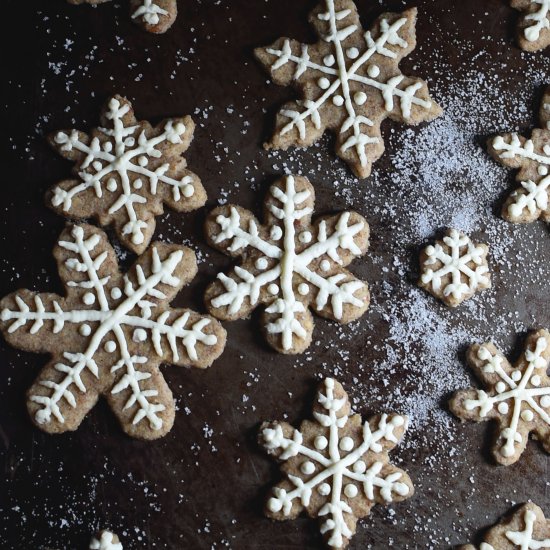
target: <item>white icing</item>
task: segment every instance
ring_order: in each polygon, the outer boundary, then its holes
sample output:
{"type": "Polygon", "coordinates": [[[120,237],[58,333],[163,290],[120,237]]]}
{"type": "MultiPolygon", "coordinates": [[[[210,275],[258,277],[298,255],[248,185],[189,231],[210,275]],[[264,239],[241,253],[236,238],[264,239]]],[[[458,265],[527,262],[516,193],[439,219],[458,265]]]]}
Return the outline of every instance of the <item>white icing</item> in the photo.
{"type": "MultiPolygon", "coordinates": [[[[321,37],[326,42],[331,44],[333,51],[329,56],[325,56],[322,65],[310,60],[307,45],[303,45],[301,56],[293,55],[289,40],[285,39],[282,49],[266,48],[267,52],[276,57],[271,68],[273,72],[289,63],[295,63],[294,80],[298,79],[308,70],[323,73],[323,83],[330,82],[329,87],[321,86],[323,92],[317,100],[307,99],[298,102],[299,106],[305,108],[301,111],[284,109],[279,113],[291,120],[279,132],[283,135],[296,128],[301,139],[305,139],[307,135],[306,121],[310,121],[316,129],[320,129],[323,124],[320,108],[328,101],[339,107],[345,106],[346,119],[339,131],[342,135],[352,129],[352,135],[343,143],[342,152],[354,148],[361,165],[365,167],[368,163],[366,152],[367,145],[379,142],[380,138],[369,133],[375,122],[356,112],[349,83],[358,83],[367,89],[373,88],[381,93],[384,100],[384,107],[387,112],[393,111],[396,99],[401,113],[405,119],[410,119],[413,105],[428,110],[432,107],[432,103],[417,96],[417,92],[424,86],[421,82],[415,81],[404,89],[398,87],[406,77],[400,74],[392,77],[386,83],[377,79],[381,71],[370,63],[374,55],[379,55],[392,59],[398,58],[395,49],[405,49],[409,45],[398,33],[407,22],[407,18],[401,18],[390,24],[386,18],[381,20],[379,37],[375,38],[369,30],[365,33],[355,24],[346,24],[345,19],[351,14],[350,10],[336,11],[334,0],[324,0],[326,11],[318,15],[319,20],[328,22],[327,33],[321,37]],[[343,40],[355,34],[362,34],[367,46],[362,52],[354,46],[344,51],[343,40]],[[362,74],[364,67],[367,67],[367,77],[362,74]],[[349,67],[345,57],[351,60],[349,67]]],[[[364,103],[354,102],[357,106],[364,103]]]]}
{"type": "Polygon", "coordinates": [[[85,323],[81,325],[79,329],[79,333],[83,336],[89,336],[91,333],[91,328],[87,323],[86,325],[85,323]]]}
{"type": "Polygon", "coordinates": [[[304,445],[302,434],[295,429],[291,438],[285,437],[280,425],[276,424],[274,428],[265,428],[262,433],[264,445],[268,450],[278,449],[281,453],[278,458],[283,461],[296,456],[302,456],[308,461],[316,464],[316,474],[307,481],[290,474],[286,476],[295,487],[288,491],[278,487],[274,489],[274,496],[269,499],[268,508],[274,513],[281,511],[286,517],[290,514],[294,500],[299,500],[303,506],[308,507],[314,488],[323,496],[331,495],[330,500],[317,512],[320,518],[328,516],[321,526],[321,533],[331,533],[327,545],[340,549],[343,545],[344,537],[349,539],[353,534],[346,523],[345,514],[354,513],[343,497],[354,498],[361,489],[366,498],[373,502],[378,491],[384,502],[392,502],[394,494],[405,497],[410,491],[408,485],[400,480],[404,474],[400,471],[395,471],[385,476],[381,473],[385,461],[379,453],[385,454],[382,444],[384,440],[393,444],[398,444],[394,429],[405,424],[405,418],[398,416],[382,415],[373,432],[368,421],[364,423],[362,431],[362,441],[350,452],[342,456],[340,450],[343,440],[345,449],[351,446],[347,443],[348,436],[340,437],[340,430],[346,427],[349,417],[345,415],[339,417],[338,414],[346,402],[345,398],[339,399],[334,396],[334,380],[327,378],[324,383],[324,390],[318,393],[317,400],[325,412],[314,412],[314,416],[320,428],[328,429],[328,448],[324,453],[320,452],[321,435],[314,439],[315,450],[304,445]],[[371,461],[368,468],[364,461],[367,457],[371,461]]]}
{"type": "Polygon", "coordinates": [[[115,544],[114,539],[114,534],[108,531],[102,531],[99,541],[95,536],[91,541],[89,546],[89,550],[123,550],[123,546],[120,542],[115,544]]]}
{"type": "Polygon", "coordinates": [[[534,526],[537,518],[535,513],[530,510],[526,510],[524,515],[525,529],[522,531],[512,531],[510,530],[506,531],[505,535],[508,540],[516,545],[521,550],[538,550],[546,548],[550,548],[550,538],[542,540],[535,540],[533,537],[534,526]]]}
{"type": "Polygon", "coordinates": [[[533,23],[524,28],[524,37],[530,42],[535,42],[540,39],[541,32],[545,29],[550,29],[550,0],[530,0],[530,4],[533,8],[538,7],[533,12],[528,14],[524,17],[527,22],[533,22],[533,23]]]}
{"type": "Polygon", "coordinates": [[[443,295],[447,297],[451,295],[457,300],[462,300],[467,294],[488,286],[490,282],[487,274],[489,270],[484,257],[485,251],[483,247],[476,246],[468,236],[464,235],[453,229],[443,239],[444,244],[451,250],[447,253],[442,245],[437,243],[433,246],[428,246],[425,250],[427,257],[422,266],[421,283],[430,284],[435,292],[443,290],[443,295]],[[442,288],[443,278],[450,274],[451,278],[450,282],[442,288]],[[437,263],[442,263],[441,267],[434,271],[431,266],[437,263]],[[467,284],[461,280],[463,275],[467,278],[467,284]],[[473,261],[474,267],[469,266],[473,261]]]}
{"type": "MultiPolygon", "coordinates": [[[[235,252],[251,246],[268,258],[275,260],[273,267],[258,274],[252,273],[241,267],[234,268],[237,281],[221,272],[218,277],[225,289],[223,293],[213,298],[211,303],[215,308],[227,307],[230,314],[237,313],[247,297],[254,306],[258,302],[262,288],[266,287],[272,296],[277,296],[265,310],[269,313],[277,314],[277,319],[266,327],[269,333],[282,335],[282,347],[286,350],[292,348],[294,335],[302,340],[307,334],[297,315],[305,310],[304,304],[297,300],[293,288],[294,273],[298,275],[317,291],[314,301],[316,309],[321,310],[328,304],[337,320],[342,318],[344,304],[361,307],[364,303],[354,294],[365,286],[363,282],[356,280],[344,282],[346,275],[340,273],[327,277],[317,272],[310,264],[326,255],[336,262],[341,264],[338,249],[347,250],[357,256],[362,253],[353,238],[364,228],[364,222],[348,225],[350,215],[347,211],[341,215],[332,234],[328,234],[326,222],[320,221],[318,234],[311,244],[298,253],[295,222],[311,214],[311,207],[298,208],[310,197],[310,190],[296,192],[294,176],[289,176],[285,178],[286,187],[284,191],[274,185],[271,189],[271,194],[281,205],[268,204],[269,211],[281,224],[281,236],[285,236],[281,246],[270,243],[262,238],[255,221],[251,220],[248,229],[241,228],[241,217],[237,209],[232,206],[229,217],[219,215],[216,220],[222,231],[213,237],[216,244],[231,238],[230,251],[235,252]]],[[[328,260],[321,260],[321,271],[324,264],[328,260]]]]}
{"type": "Polygon", "coordinates": [[[141,389],[140,382],[151,378],[151,373],[136,371],[136,365],[147,363],[148,358],[131,355],[123,327],[133,327],[138,334],[149,331],[154,350],[159,357],[163,357],[162,338],[168,342],[174,362],[179,360],[178,341],[183,345],[192,362],[198,359],[196,344],[200,341],[203,345],[212,346],[217,342],[216,336],[202,331],[210,322],[206,317],[187,327],[189,311],[169,323],[170,310],[165,311],[155,321],[151,317],[152,308],[156,306],[146,298],[151,297],[162,300],[167,297],[158,289],[160,284],[176,287],[180,281],[173,274],[183,257],[183,250],[173,251],[165,260],[161,261],[156,248],[152,249],[152,273],[147,277],[139,264],[136,269],[137,287],[126,277],[124,290],[125,298],[113,309],[108,299],[106,285],[115,273],[101,277],[99,272],[108,255],[107,249],[92,255],[102,238],[96,233],[87,237],[82,226],[75,225],[71,233],[72,241],[60,241],[59,246],[73,254],[64,264],[67,269],[76,273],[86,273],[86,280],[68,281],[68,287],[84,289],[89,293],[93,292],[98,309],[88,309],[64,311],[57,302],[53,301],[53,311],[47,312],[38,294],[34,298],[36,311],[32,311],[22,298],[16,296],[15,300],[19,310],[4,309],[0,314],[1,320],[5,322],[12,320],[7,332],[12,333],[32,321],[31,334],[37,333],[47,321],[53,321],[53,333],[59,333],[67,322],[80,325],[80,332],[91,337],[84,352],[64,352],[63,356],[67,363],[57,363],[54,369],[65,375],[57,382],[45,380],[41,384],[52,391],[49,396],[31,395],[30,399],[41,405],[35,417],[39,424],[49,423],[53,416],[62,424],[65,420],[59,404],[64,401],[71,407],[77,406],[74,391],[78,390],[84,394],[87,390],[80,375],[86,369],[99,379],[101,373],[94,358],[102,343],[106,352],[113,353],[117,348],[120,361],[111,367],[112,374],[122,368],[124,373],[112,390],[113,395],[127,388],[132,392],[124,408],[136,406],[137,411],[133,419],[134,425],[146,417],[152,428],[159,429],[162,425],[162,418],[157,414],[165,409],[165,405],[153,403],[151,399],[159,395],[156,389],[141,389]],[[94,329],[88,333],[89,323],[97,324],[94,329]],[[139,307],[139,314],[134,311],[139,307]]]}
{"type": "Polygon", "coordinates": [[[152,0],[143,0],[143,3],[138,8],[131,16],[134,19],[139,17],[143,19],[144,22],[151,25],[157,25],[160,21],[160,16],[165,16],[169,15],[167,11],[162,8],[152,0]]]}
{"type": "Polygon", "coordinates": [[[521,421],[531,422],[536,416],[550,427],[550,386],[540,388],[536,387],[540,384],[540,376],[536,372],[545,373],[549,363],[543,355],[550,342],[544,337],[539,337],[536,342],[534,350],[526,349],[524,356],[525,363],[520,381],[515,381],[507,374],[511,369],[502,355],[498,354],[493,355],[487,347],[481,346],[478,352],[478,358],[483,361],[482,371],[488,375],[498,376],[500,380],[497,384],[503,384],[507,390],[492,396],[482,390],[477,390],[477,399],[466,399],[463,404],[468,411],[479,409],[479,418],[485,418],[495,407],[500,414],[506,415],[511,408],[512,412],[509,418],[501,418],[501,430],[499,436],[499,442],[501,446],[501,452],[504,457],[512,457],[516,452],[516,443],[522,443],[522,437],[519,431],[521,421]],[[539,384],[532,383],[536,375],[539,379],[539,384]],[[526,418],[522,411],[528,413],[526,418]]]}
{"type": "Polygon", "coordinates": [[[103,197],[103,186],[106,185],[109,190],[114,191],[113,179],[110,175],[115,173],[120,182],[122,191],[109,200],[114,200],[107,213],[113,214],[122,208],[126,209],[127,221],[122,230],[122,235],[131,235],[132,243],[136,245],[142,244],[145,239],[143,232],[152,211],[140,207],[137,211],[134,205],[145,205],[149,200],[147,195],[156,195],[160,184],[168,185],[172,191],[172,199],[179,201],[182,195],[187,198],[194,193],[193,180],[188,174],[178,181],[166,174],[170,173],[170,163],[164,163],[154,170],[146,168],[148,156],[157,159],[163,157],[162,148],[169,144],[180,144],[186,129],[182,122],[166,121],[162,134],[148,139],[142,130],[135,140],[132,135],[138,131],[139,126],[124,126],[123,117],[130,111],[130,106],[119,102],[116,98],[111,98],[106,116],[112,122],[113,128],[98,128],[102,138],[95,136],[89,143],[82,141],[78,132],[74,130],[70,133],[60,132],[55,136],[55,142],[61,146],[62,151],[77,151],[87,156],[80,166],[79,176],[81,181],[68,190],[55,186],[51,203],[55,206],[62,206],[64,211],[70,213],[73,198],[88,189],[93,188],[98,199],[103,197]],[[148,182],[148,188],[141,194],[132,191],[131,174],[138,174],[148,182]],[[101,147],[100,140],[108,139],[111,147],[101,147]]]}

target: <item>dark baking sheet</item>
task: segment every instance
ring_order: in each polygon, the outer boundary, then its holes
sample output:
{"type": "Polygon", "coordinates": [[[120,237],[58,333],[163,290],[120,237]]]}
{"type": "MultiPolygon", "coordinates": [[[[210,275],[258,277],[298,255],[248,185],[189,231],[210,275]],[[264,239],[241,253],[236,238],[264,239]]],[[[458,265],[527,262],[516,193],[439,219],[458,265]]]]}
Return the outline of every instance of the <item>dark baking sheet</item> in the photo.
{"type": "MultiPolygon", "coordinates": [[[[415,498],[394,506],[377,508],[359,526],[350,548],[443,548],[472,539],[514,504],[531,498],[550,513],[549,457],[533,442],[516,465],[506,468],[493,465],[488,452],[491,429],[488,425],[460,425],[446,412],[445,401],[454,389],[471,385],[463,356],[468,343],[491,338],[510,355],[518,354],[527,329],[550,325],[550,233],[542,222],[517,227],[498,218],[499,207],[513,185],[514,174],[490,160],[482,146],[486,137],[499,130],[531,129],[550,66],[550,50],[533,55],[520,52],[513,38],[518,15],[504,0],[359,1],[360,12],[367,24],[383,11],[419,6],[419,48],[401,65],[409,72],[428,79],[434,96],[447,109],[444,118],[415,130],[389,122],[383,125],[387,148],[369,180],[359,182],[334,154],[330,135],[310,150],[267,155],[260,146],[271,130],[275,109],[295,92],[271,85],[251,56],[252,48],[284,35],[311,42],[315,39],[306,18],[315,1],[267,0],[181,0],[178,22],[165,36],[150,36],[129,22],[126,2],[118,1],[95,8],[70,6],[60,0],[4,1],[3,94],[0,295],[21,287],[45,291],[61,291],[50,252],[65,222],[43,206],[43,194],[50,185],[69,174],[71,166],[48,149],[43,134],[63,127],[89,128],[97,123],[100,106],[111,93],[123,93],[134,101],[138,117],[156,121],[168,115],[192,114],[199,127],[186,159],[208,188],[210,208],[223,199],[260,211],[262,196],[275,177],[286,170],[305,174],[316,184],[318,213],[353,207],[368,218],[372,232],[371,251],[351,269],[370,282],[374,303],[362,320],[344,328],[317,318],[312,348],[300,357],[285,357],[271,351],[261,339],[256,317],[226,325],[230,337],[224,355],[206,372],[166,366],[163,370],[180,407],[172,433],[153,444],[131,440],[122,433],[104,402],[95,408],[76,433],[53,437],[36,430],[27,417],[24,393],[47,358],[14,351],[0,341],[0,548],[86,548],[90,533],[103,525],[118,531],[127,549],[322,548],[317,523],[304,518],[277,525],[262,516],[263,497],[280,474],[254,443],[261,420],[286,418],[295,423],[309,413],[316,378],[330,374],[342,380],[361,414],[394,409],[411,415],[412,426],[392,459],[409,472],[416,486],[415,498]],[[451,224],[490,244],[494,287],[452,312],[414,286],[418,249],[451,224]]],[[[218,270],[229,267],[231,261],[205,246],[201,227],[207,208],[185,216],[168,211],[159,219],[157,238],[192,245],[201,259],[199,276],[173,303],[202,310],[201,293],[218,270]]],[[[134,258],[119,249],[124,266],[134,258]]]]}

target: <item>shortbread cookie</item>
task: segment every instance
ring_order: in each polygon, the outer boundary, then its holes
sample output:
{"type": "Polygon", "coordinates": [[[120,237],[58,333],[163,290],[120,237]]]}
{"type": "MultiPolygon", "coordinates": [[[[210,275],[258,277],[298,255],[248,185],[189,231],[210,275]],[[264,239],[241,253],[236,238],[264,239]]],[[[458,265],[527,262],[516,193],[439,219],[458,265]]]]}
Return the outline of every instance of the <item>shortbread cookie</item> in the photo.
{"type": "Polygon", "coordinates": [[[407,473],[390,463],[388,452],[398,444],[407,428],[407,418],[399,415],[378,415],[363,423],[360,415],[353,413],[346,393],[340,383],[328,377],[319,387],[313,411],[314,421],[303,421],[299,431],[286,422],[266,422],[260,427],[259,443],[268,453],[282,463],[281,469],[285,479],[275,487],[266,503],[265,512],[268,517],[277,520],[295,519],[304,509],[311,518],[319,518],[321,532],[330,548],[342,549],[347,546],[356,529],[357,520],[368,515],[375,504],[387,504],[411,498],[415,490],[407,473]]]}
{"type": "Polygon", "coordinates": [[[261,225],[252,213],[238,206],[228,205],[217,208],[207,217],[205,227],[207,239],[210,245],[231,256],[242,258],[242,262],[227,276],[220,272],[218,280],[208,287],[205,298],[209,312],[221,320],[233,320],[247,317],[260,303],[265,307],[262,322],[268,343],[276,350],[290,354],[303,352],[312,341],[313,321],[309,308],[313,308],[319,315],[344,323],[357,319],[367,310],[370,298],[367,284],[355,278],[345,267],[355,258],[364,254],[368,247],[369,227],[365,219],[357,213],[348,212],[311,222],[314,203],[314,188],[305,177],[288,176],[273,184],[264,204],[265,225],[261,225]]]}
{"type": "Polygon", "coordinates": [[[467,358],[470,366],[476,375],[485,386],[485,390],[468,389],[457,392],[450,401],[450,410],[461,419],[475,421],[496,420],[499,425],[493,449],[493,456],[498,463],[505,465],[513,464],[519,459],[527,444],[530,432],[539,440],[546,451],[550,453],[550,379],[546,373],[550,362],[550,333],[546,330],[539,330],[529,335],[527,339],[524,352],[513,367],[492,343],[470,346],[467,358]]]}
{"type": "Polygon", "coordinates": [[[170,309],[169,304],[183,286],[192,280],[197,271],[195,254],[187,247],[157,243],[139,257],[126,276],[119,272],[117,258],[104,232],[90,225],[74,225],[63,232],[54,250],[60,277],[65,286],[66,296],[20,290],[0,300],[0,329],[10,345],[26,351],[51,354],[52,358],[28,392],[28,410],[35,424],[48,433],[58,433],[76,430],[88,412],[96,403],[100,395],[104,395],[127,434],[142,439],[157,439],[171,430],[174,419],[174,398],[159,369],[161,361],[180,366],[208,367],[223,352],[226,332],[216,320],[185,309],[170,309]]]}
{"type": "Polygon", "coordinates": [[[454,229],[450,229],[442,240],[423,249],[420,255],[420,263],[421,275],[418,285],[451,307],[455,307],[471,297],[476,293],[490,287],[491,283],[487,259],[488,245],[473,243],[469,237],[454,229]]]}
{"type": "Polygon", "coordinates": [[[511,0],[512,7],[524,13],[518,26],[518,40],[521,48],[527,51],[535,51],[543,49],[550,45],[550,0],[511,0]]]}
{"type": "MultiPolygon", "coordinates": [[[[165,33],[173,24],[177,16],[177,0],[130,0],[130,12],[132,20],[149,32],[157,34],[165,33]]],[[[111,0],[66,0],[72,4],[83,4],[85,3],[94,5],[104,3],[111,0]]]]}
{"type": "MultiPolygon", "coordinates": [[[[531,501],[523,505],[506,519],[502,521],[488,531],[483,538],[484,542],[479,546],[479,550],[529,550],[550,548],[550,521],[546,520],[542,509],[531,501]]],[[[464,545],[456,550],[477,550],[474,545],[464,545]]]]}
{"type": "Polygon", "coordinates": [[[96,535],[91,541],[89,546],[89,550],[123,550],[123,546],[120,541],[117,535],[107,530],[103,530],[96,535]]]}
{"type": "Polygon", "coordinates": [[[430,97],[426,83],[422,80],[404,76],[399,69],[399,62],[415,49],[416,43],[415,29],[417,10],[411,9],[401,13],[385,13],[378,18],[370,31],[365,32],[362,28],[355,4],[350,0],[320,0],[318,7],[311,13],[310,22],[321,39],[316,44],[308,45],[283,37],[269,47],[255,49],[255,56],[267,70],[276,84],[284,86],[293,85],[302,95],[302,99],[285,104],[277,114],[274,136],[264,147],[285,150],[291,146],[309,146],[319,139],[327,128],[337,132],[336,150],[338,155],[349,164],[357,177],[366,178],[370,174],[372,165],[385,151],[380,129],[381,122],[387,118],[411,124],[432,120],[441,114],[441,109],[430,97]]]}
{"type": "Polygon", "coordinates": [[[53,187],[46,197],[46,201],[57,213],[71,218],[84,219],[94,217],[103,226],[114,225],[117,234],[123,244],[138,254],[147,248],[155,228],[155,216],[163,213],[163,203],[180,212],[195,210],[206,203],[206,194],[198,176],[186,169],[186,162],[182,155],[188,148],[193,138],[194,124],[190,117],[168,119],[153,127],[147,122],[137,122],[131,104],[126,98],[115,96],[109,100],[101,118],[102,127],[93,130],[89,135],[77,130],[60,131],[48,137],[50,144],[64,157],[75,162],[74,172],[77,178],[63,181],[53,187]]]}
{"type": "Polygon", "coordinates": [[[540,112],[541,128],[534,129],[529,140],[515,133],[499,135],[489,140],[489,152],[499,163],[512,168],[519,169],[516,179],[522,185],[509,196],[502,209],[502,218],[515,223],[530,223],[540,218],[550,224],[550,87],[548,87],[542,101],[540,112]]]}

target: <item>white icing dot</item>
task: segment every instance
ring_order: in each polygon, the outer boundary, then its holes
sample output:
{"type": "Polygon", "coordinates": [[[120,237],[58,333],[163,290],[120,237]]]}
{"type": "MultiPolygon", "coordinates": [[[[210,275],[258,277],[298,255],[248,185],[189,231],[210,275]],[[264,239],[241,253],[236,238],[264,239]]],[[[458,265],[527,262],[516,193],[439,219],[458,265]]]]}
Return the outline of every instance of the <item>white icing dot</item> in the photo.
{"type": "Polygon", "coordinates": [[[353,470],[355,473],[360,474],[364,473],[366,470],[366,464],[364,461],[360,460],[353,465],[353,470]]]}
{"type": "Polygon", "coordinates": [[[516,382],[520,380],[522,375],[521,376],[521,372],[518,370],[514,370],[511,375],[512,380],[516,381],[516,382]]]}
{"type": "Polygon", "coordinates": [[[323,58],[323,62],[326,66],[330,67],[334,65],[335,61],[335,59],[333,55],[331,54],[332,55],[328,55],[323,58]]]}
{"type": "Polygon", "coordinates": [[[141,178],[137,178],[133,183],[133,185],[134,189],[138,190],[142,188],[143,184],[143,180],[142,182],[141,178]]]}
{"type": "Polygon", "coordinates": [[[325,259],[320,263],[320,266],[321,270],[326,272],[327,271],[330,269],[330,263],[329,261],[325,259]]]}
{"type": "Polygon", "coordinates": [[[134,330],[132,338],[134,342],[142,342],[146,340],[147,338],[147,332],[142,328],[138,328],[134,330]]]}
{"type": "Polygon", "coordinates": [[[380,68],[376,65],[370,65],[367,70],[367,74],[372,78],[376,78],[379,76],[380,72],[380,68]]]}
{"type": "Polygon", "coordinates": [[[333,104],[336,106],[342,106],[344,103],[344,99],[343,97],[339,95],[335,95],[332,100],[333,104]]]}
{"type": "Polygon", "coordinates": [[[534,416],[533,412],[532,411],[527,409],[528,410],[523,410],[521,413],[521,418],[525,421],[529,422],[533,420],[534,416]]]}
{"type": "Polygon", "coordinates": [[[110,340],[106,342],[104,346],[104,350],[109,353],[113,353],[116,349],[116,343],[112,340],[110,340]]]}
{"type": "Polygon", "coordinates": [[[327,483],[323,483],[318,486],[318,491],[322,496],[326,496],[330,494],[331,490],[331,488],[329,484],[327,483]]]}
{"type": "Polygon", "coordinates": [[[112,298],[116,300],[120,298],[122,295],[122,293],[121,289],[117,287],[113,287],[110,293],[112,298]]]}
{"type": "Polygon", "coordinates": [[[540,401],[540,405],[544,408],[549,408],[550,406],[550,395],[545,395],[541,397],[540,401]]]}
{"type": "Polygon", "coordinates": [[[274,513],[279,512],[282,508],[282,504],[280,500],[276,498],[273,497],[268,500],[267,506],[269,510],[270,511],[274,513]]]}
{"type": "Polygon", "coordinates": [[[94,304],[96,299],[95,295],[91,292],[86,292],[88,293],[85,293],[82,299],[85,305],[90,305],[94,304]]]}
{"type": "Polygon", "coordinates": [[[311,475],[315,470],[315,465],[310,461],[305,461],[301,466],[300,468],[303,474],[307,475],[311,475]]]}
{"type": "Polygon", "coordinates": [[[549,171],[547,167],[542,165],[541,164],[538,168],[538,171],[539,175],[544,176],[548,175],[548,171],[549,171]]]}
{"type": "Polygon", "coordinates": [[[309,286],[305,283],[300,283],[298,287],[298,293],[303,296],[307,295],[309,291],[309,286]]]}
{"type": "Polygon", "coordinates": [[[94,161],[92,164],[93,168],[97,171],[101,170],[102,168],[102,163],[99,161],[94,161]]]}
{"type": "Polygon", "coordinates": [[[530,381],[533,386],[539,386],[541,382],[541,379],[539,375],[533,375],[530,381]]]}
{"type": "Polygon", "coordinates": [[[148,160],[146,156],[144,155],[142,155],[138,157],[138,163],[141,167],[145,167],[148,163],[148,160]]]}
{"type": "Polygon", "coordinates": [[[271,283],[268,287],[267,289],[270,294],[273,295],[277,295],[279,292],[279,288],[277,284],[273,283],[271,283]]]}
{"type": "Polygon", "coordinates": [[[509,409],[508,404],[504,402],[500,402],[498,406],[498,411],[502,414],[507,414],[509,409]]]}
{"type": "Polygon", "coordinates": [[[83,336],[87,336],[91,334],[91,327],[87,324],[82,324],[79,329],[80,334],[83,336]]]}
{"type": "Polygon", "coordinates": [[[341,440],[339,444],[340,449],[344,451],[350,451],[352,450],[354,446],[354,442],[352,438],[348,436],[344,436],[341,440]]]}
{"type": "Polygon", "coordinates": [[[278,226],[272,226],[270,234],[271,239],[277,241],[281,239],[283,235],[282,229],[278,226]]]}
{"type": "Polygon", "coordinates": [[[344,494],[349,498],[353,498],[357,496],[358,492],[356,485],[352,484],[347,484],[344,489],[344,494]]]}
{"type": "Polygon", "coordinates": [[[194,195],[195,189],[193,185],[191,184],[186,184],[182,189],[182,190],[184,197],[189,198],[194,195]]]}
{"type": "Polygon", "coordinates": [[[116,191],[117,187],[117,183],[115,179],[114,178],[110,178],[108,181],[106,186],[109,191],[112,192],[116,191]]]}
{"type": "Polygon", "coordinates": [[[131,136],[129,136],[124,142],[126,146],[131,147],[133,147],[135,144],[135,139],[131,136]]]}
{"type": "Polygon", "coordinates": [[[356,93],[355,92],[354,99],[355,103],[360,106],[364,104],[367,100],[367,94],[361,91],[356,93]]]}
{"type": "Polygon", "coordinates": [[[268,266],[268,262],[266,258],[259,258],[255,263],[256,268],[260,270],[265,270],[268,266]]]}
{"type": "Polygon", "coordinates": [[[323,450],[327,447],[328,443],[328,441],[326,437],[322,436],[317,436],[314,441],[314,445],[317,450],[323,450]]]}
{"type": "Polygon", "coordinates": [[[347,49],[346,53],[349,59],[356,59],[359,55],[359,51],[356,47],[352,47],[347,49]]]}
{"type": "Polygon", "coordinates": [[[322,77],[318,80],[318,84],[321,89],[325,90],[329,88],[330,86],[330,82],[326,77],[322,77]]]}
{"type": "Polygon", "coordinates": [[[497,383],[495,387],[497,392],[499,393],[503,393],[506,389],[506,386],[504,382],[501,381],[497,383]]]}
{"type": "Polygon", "coordinates": [[[300,233],[299,237],[299,241],[304,244],[311,242],[312,238],[312,233],[308,231],[304,231],[300,233]]]}
{"type": "Polygon", "coordinates": [[[102,147],[105,152],[110,152],[112,149],[112,143],[108,141],[107,141],[103,143],[102,147]]]}

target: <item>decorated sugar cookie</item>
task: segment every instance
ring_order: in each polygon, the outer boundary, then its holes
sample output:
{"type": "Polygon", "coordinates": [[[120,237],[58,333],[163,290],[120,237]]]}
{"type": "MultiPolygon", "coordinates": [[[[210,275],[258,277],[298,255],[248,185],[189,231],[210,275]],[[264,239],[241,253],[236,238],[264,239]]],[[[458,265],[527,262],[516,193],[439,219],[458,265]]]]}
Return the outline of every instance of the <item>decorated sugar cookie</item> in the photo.
{"type": "Polygon", "coordinates": [[[529,140],[515,133],[500,135],[489,140],[489,153],[500,163],[511,168],[519,169],[516,180],[520,182],[520,187],[509,196],[502,209],[502,218],[515,223],[529,223],[539,219],[550,223],[550,87],[548,87],[542,101],[540,112],[541,128],[534,129],[529,140]]]}
{"type": "MultiPolygon", "coordinates": [[[[479,550],[541,550],[550,547],[550,522],[545,517],[541,508],[532,502],[527,502],[507,518],[490,529],[483,537],[484,542],[479,546],[479,550]]],[[[464,545],[456,550],[476,550],[475,545],[464,545]]]]}
{"type": "Polygon", "coordinates": [[[493,456],[498,463],[505,465],[513,464],[519,459],[527,444],[530,432],[540,442],[546,451],[550,453],[550,379],[546,373],[550,362],[550,333],[546,330],[539,330],[529,335],[527,339],[524,352],[514,365],[510,364],[492,343],[471,346],[468,352],[468,363],[476,375],[484,385],[484,389],[471,389],[458,391],[450,401],[450,409],[455,415],[464,420],[478,421],[495,420],[499,425],[495,442],[493,446],[493,456]]]}
{"type": "Polygon", "coordinates": [[[468,236],[452,228],[442,239],[422,250],[420,257],[421,276],[418,284],[450,307],[455,307],[471,297],[477,292],[484,290],[491,286],[490,276],[487,259],[488,245],[473,243],[468,236]]]}
{"type": "Polygon", "coordinates": [[[89,546],[89,550],[123,550],[123,546],[120,541],[118,536],[107,530],[102,530],[104,531],[99,532],[97,536],[92,539],[89,546]]]}
{"type": "Polygon", "coordinates": [[[46,198],[47,203],[59,214],[76,219],[96,218],[102,226],[113,225],[122,243],[138,254],[147,248],[155,228],[155,217],[163,212],[163,203],[180,212],[195,210],[206,203],[206,194],[198,176],[186,169],[186,162],[182,155],[188,148],[193,138],[194,124],[190,116],[174,119],[168,119],[153,127],[147,122],[138,122],[134,115],[131,102],[119,96],[114,96],[109,100],[101,118],[102,126],[87,134],[76,130],[60,131],[49,137],[50,144],[65,158],[75,162],[74,174],[76,178],[63,181],[53,187],[46,198]]]}
{"type": "Polygon", "coordinates": [[[350,0],[320,0],[318,7],[311,13],[310,22],[321,40],[311,46],[283,37],[270,46],[254,50],[256,57],[268,71],[276,84],[284,86],[293,85],[302,95],[301,99],[284,105],[277,116],[274,135],[265,147],[285,150],[291,146],[309,146],[321,137],[326,129],[335,130],[337,137],[336,146],[337,154],[348,163],[358,177],[365,178],[370,174],[372,165],[385,151],[379,125],[387,118],[411,124],[432,120],[441,114],[441,109],[430,97],[426,83],[422,79],[407,77],[399,69],[399,62],[416,47],[415,27],[417,11],[413,8],[402,13],[386,13],[379,17],[369,32],[362,29],[355,4],[350,0]]]}
{"type": "Polygon", "coordinates": [[[275,349],[283,353],[300,353],[308,347],[312,339],[313,321],[309,307],[322,316],[344,323],[357,319],[368,309],[370,298],[367,284],[357,279],[345,268],[353,259],[363,255],[368,248],[369,226],[365,219],[357,213],[347,212],[312,222],[311,217],[314,205],[314,188],[305,177],[287,176],[272,185],[264,204],[264,225],[260,224],[251,212],[234,205],[221,206],[209,214],[205,225],[207,239],[210,245],[231,256],[242,258],[242,262],[228,275],[220,273],[217,280],[207,288],[205,299],[210,313],[221,320],[233,320],[247,317],[259,304],[264,306],[262,323],[268,343],[275,349]]]}
{"type": "MultiPolygon", "coordinates": [[[[131,19],[147,31],[152,33],[159,34],[165,33],[173,24],[177,16],[177,0],[130,0],[130,9],[131,19]]],[[[66,0],[72,4],[81,4],[85,3],[94,5],[104,3],[111,0],[66,0]]]]}
{"type": "Polygon", "coordinates": [[[155,439],[164,435],[171,429],[174,419],[174,398],[159,369],[160,363],[206,368],[223,352],[226,332],[217,321],[187,309],[171,309],[169,304],[183,286],[192,280],[197,271],[195,254],[187,247],[155,243],[140,257],[126,275],[120,273],[116,256],[104,232],[90,225],[73,225],[63,232],[54,250],[60,277],[65,287],[65,296],[20,290],[0,300],[0,329],[9,343],[16,348],[37,353],[49,353],[52,357],[28,392],[27,406],[33,422],[45,432],[56,433],[76,430],[90,409],[94,407],[100,395],[105,397],[126,433],[136,438],[155,439]]]}
{"type": "Polygon", "coordinates": [[[375,504],[388,504],[410,498],[415,490],[407,473],[390,463],[388,452],[398,444],[407,428],[407,417],[393,414],[378,415],[363,423],[360,415],[353,413],[346,393],[340,383],[328,377],[319,387],[313,411],[313,421],[305,420],[299,430],[284,422],[266,422],[260,427],[259,444],[272,456],[282,463],[281,469],[285,477],[273,490],[266,503],[265,510],[267,516],[276,520],[295,519],[303,510],[312,518],[319,518],[321,532],[330,548],[344,549],[355,532],[357,520],[368,515],[375,504]]]}
{"type": "Polygon", "coordinates": [[[521,48],[527,51],[536,51],[550,46],[550,0],[511,0],[512,7],[522,12],[521,20],[518,26],[518,39],[521,48]]]}

